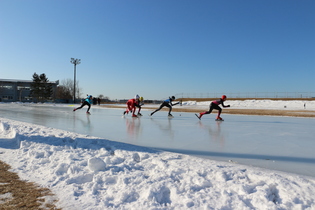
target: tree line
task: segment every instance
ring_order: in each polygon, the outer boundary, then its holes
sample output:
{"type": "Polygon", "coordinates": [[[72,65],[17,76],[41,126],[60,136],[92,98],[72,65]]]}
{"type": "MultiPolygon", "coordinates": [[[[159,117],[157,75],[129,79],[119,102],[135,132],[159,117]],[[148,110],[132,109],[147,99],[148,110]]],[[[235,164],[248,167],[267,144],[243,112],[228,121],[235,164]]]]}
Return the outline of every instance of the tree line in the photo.
{"type": "MultiPolygon", "coordinates": [[[[31,97],[41,102],[49,100],[59,99],[67,101],[72,99],[73,97],[74,83],[71,79],[64,80],[61,85],[57,86],[57,88],[55,93],[55,95],[53,91],[52,85],[49,81],[49,80],[45,73],[40,74],[40,75],[35,72],[32,77],[31,90],[31,97]]],[[[78,82],[76,85],[76,96],[80,96],[81,89],[78,86],[78,82]]]]}
{"type": "MultiPolygon", "coordinates": [[[[57,88],[54,94],[54,91],[50,82],[45,73],[40,74],[34,73],[32,78],[31,89],[31,97],[32,97],[38,101],[42,102],[44,101],[58,99],[63,102],[71,102],[72,99],[74,94],[74,85],[74,81],[70,79],[62,80],[60,85],[57,86],[57,88]]],[[[76,93],[75,95],[79,98],[80,98],[82,94],[81,95],[82,90],[79,86],[79,84],[77,80],[75,91],[76,89],[76,93]]],[[[103,99],[107,99],[109,98],[102,96],[104,95],[99,95],[99,98],[103,99]]]]}

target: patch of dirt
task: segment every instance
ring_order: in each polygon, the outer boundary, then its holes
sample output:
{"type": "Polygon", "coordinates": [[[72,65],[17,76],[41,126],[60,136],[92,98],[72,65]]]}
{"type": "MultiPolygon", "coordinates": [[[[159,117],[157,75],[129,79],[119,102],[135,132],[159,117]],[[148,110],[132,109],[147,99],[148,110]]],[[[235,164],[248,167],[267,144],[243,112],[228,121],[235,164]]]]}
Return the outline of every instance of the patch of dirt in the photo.
{"type": "MultiPolygon", "coordinates": [[[[45,202],[45,196],[51,196],[53,195],[49,189],[39,187],[36,183],[24,181],[19,179],[19,177],[16,173],[8,171],[11,167],[7,164],[1,161],[0,162],[0,210],[17,210],[17,209],[33,210],[46,209],[55,210],[59,209],[53,203],[45,202]]],[[[56,203],[56,200],[52,201],[56,203]]]]}

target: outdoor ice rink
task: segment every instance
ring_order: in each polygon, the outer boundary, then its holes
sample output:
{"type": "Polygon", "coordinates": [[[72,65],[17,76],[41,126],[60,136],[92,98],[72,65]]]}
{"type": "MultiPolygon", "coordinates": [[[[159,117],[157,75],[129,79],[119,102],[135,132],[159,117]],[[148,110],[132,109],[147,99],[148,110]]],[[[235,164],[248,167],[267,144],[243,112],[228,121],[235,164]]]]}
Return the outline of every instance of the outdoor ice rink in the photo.
{"type": "Polygon", "coordinates": [[[276,117],[262,116],[228,115],[223,113],[224,122],[214,122],[215,114],[205,116],[201,121],[196,118],[193,113],[173,112],[174,118],[169,119],[165,111],[157,112],[152,118],[147,115],[152,111],[143,109],[141,118],[133,118],[129,115],[122,117],[123,109],[114,109],[91,107],[91,115],[86,115],[86,107],[73,113],[73,106],[47,105],[0,104],[0,117],[25,122],[51,127],[82,134],[104,138],[110,140],[168,151],[202,157],[210,159],[254,166],[311,176],[315,177],[315,118],[276,117]]]}

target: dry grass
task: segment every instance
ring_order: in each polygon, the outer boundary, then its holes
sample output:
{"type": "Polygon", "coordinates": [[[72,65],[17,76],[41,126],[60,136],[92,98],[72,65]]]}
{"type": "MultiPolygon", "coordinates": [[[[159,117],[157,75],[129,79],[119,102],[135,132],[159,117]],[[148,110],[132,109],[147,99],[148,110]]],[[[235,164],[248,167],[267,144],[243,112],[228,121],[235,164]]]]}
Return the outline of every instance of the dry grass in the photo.
{"type": "MultiPolygon", "coordinates": [[[[314,101],[315,99],[315,98],[228,98],[228,100],[236,100],[240,101],[249,100],[271,100],[278,101],[276,100],[290,101],[294,100],[299,101],[314,101]]],[[[195,101],[199,102],[206,101],[211,101],[219,99],[217,98],[181,98],[176,100],[189,101],[195,101]]]]}
{"type": "Polygon", "coordinates": [[[52,194],[49,189],[45,188],[41,188],[33,182],[28,182],[20,180],[17,174],[9,171],[11,167],[7,164],[1,161],[0,162],[0,209],[3,210],[17,210],[21,209],[21,210],[25,209],[29,210],[48,209],[57,209],[53,203],[46,203],[44,196],[51,196],[52,194]],[[10,194],[12,195],[5,198],[1,197],[1,196],[5,194],[10,194]]]}
{"type": "MultiPolygon", "coordinates": [[[[250,115],[261,115],[280,116],[301,117],[315,117],[315,111],[303,110],[284,110],[262,109],[243,109],[224,108],[223,113],[231,114],[250,115]]],[[[307,101],[314,101],[315,99],[313,98],[263,98],[259,99],[255,98],[230,98],[227,100],[283,100],[288,101],[292,100],[307,101]]],[[[178,100],[187,101],[195,101],[199,102],[206,101],[212,101],[218,99],[216,98],[183,98],[178,100]]],[[[179,110],[185,112],[201,112],[206,111],[208,110],[193,109],[195,110],[183,109],[180,108],[176,110],[179,110]]]]}
{"type": "MultiPolygon", "coordinates": [[[[315,111],[295,110],[277,110],[257,109],[236,109],[224,108],[222,111],[223,114],[230,114],[249,115],[258,115],[277,116],[281,116],[300,117],[315,117],[315,111]]],[[[208,110],[202,109],[191,109],[179,108],[173,111],[184,112],[190,112],[197,113],[206,111],[208,110]]],[[[213,113],[215,113],[218,111],[214,110],[213,109],[213,113]]]]}
{"type": "Polygon", "coordinates": [[[261,115],[280,116],[299,117],[315,117],[315,111],[297,110],[275,110],[257,109],[224,109],[223,112],[228,114],[232,114],[251,115],[261,115]]]}

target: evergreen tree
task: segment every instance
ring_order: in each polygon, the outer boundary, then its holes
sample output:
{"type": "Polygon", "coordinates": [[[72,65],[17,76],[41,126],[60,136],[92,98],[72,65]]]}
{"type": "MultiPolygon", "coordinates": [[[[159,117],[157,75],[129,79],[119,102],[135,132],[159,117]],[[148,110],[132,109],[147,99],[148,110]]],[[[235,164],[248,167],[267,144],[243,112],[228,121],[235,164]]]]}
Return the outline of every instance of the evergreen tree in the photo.
{"type": "Polygon", "coordinates": [[[34,73],[33,76],[33,82],[31,85],[31,96],[37,100],[38,101],[44,101],[50,98],[51,98],[53,92],[52,87],[52,85],[50,84],[48,79],[44,73],[40,75],[39,75],[36,73],[34,73]]]}

